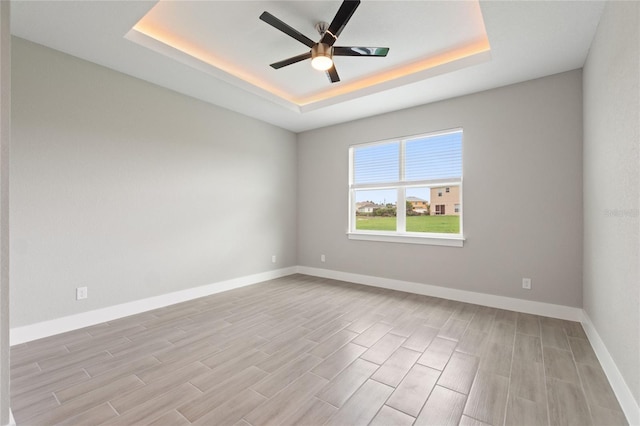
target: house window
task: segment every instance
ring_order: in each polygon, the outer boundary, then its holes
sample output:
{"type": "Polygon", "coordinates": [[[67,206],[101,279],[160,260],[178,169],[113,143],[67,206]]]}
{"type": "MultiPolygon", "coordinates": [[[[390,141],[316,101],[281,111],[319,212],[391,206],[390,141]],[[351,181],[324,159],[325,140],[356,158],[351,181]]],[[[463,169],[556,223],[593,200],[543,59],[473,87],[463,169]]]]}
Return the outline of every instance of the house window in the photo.
{"type": "Polygon", "coordinates": [[[462,246],[462,213],[461,209],[462,179],[462,129],[448,131],[388,141],[356,145],[349,148],[350,166],[349,197],[350,201],[349,238],[358,239],[418,243],[430,243],[462,246]],[[458,241],[451,243],[441,243],[446,239],[458,241]]]}

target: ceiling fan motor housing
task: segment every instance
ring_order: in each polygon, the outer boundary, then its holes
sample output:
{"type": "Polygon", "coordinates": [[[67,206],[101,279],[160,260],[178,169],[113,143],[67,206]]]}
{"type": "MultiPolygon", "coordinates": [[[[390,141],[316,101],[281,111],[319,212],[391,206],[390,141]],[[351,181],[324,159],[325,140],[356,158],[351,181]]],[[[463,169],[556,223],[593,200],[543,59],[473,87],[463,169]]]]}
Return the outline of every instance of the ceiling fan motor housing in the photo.
{"type": "Polygon", "coordinates": [[[318,43],[313,46],[311,50],[312,55],[312,59],[318,56],[323,56],[331,58],[333,55],[333,47],[323,43],[318,43]]]}

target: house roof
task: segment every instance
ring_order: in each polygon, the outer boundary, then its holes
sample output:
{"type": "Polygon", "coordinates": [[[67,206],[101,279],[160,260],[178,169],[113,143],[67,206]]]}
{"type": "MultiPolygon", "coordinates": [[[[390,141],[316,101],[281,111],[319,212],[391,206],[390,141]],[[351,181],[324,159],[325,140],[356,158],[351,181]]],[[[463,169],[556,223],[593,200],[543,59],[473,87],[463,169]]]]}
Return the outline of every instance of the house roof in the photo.
{"type": "Polygon", "coordinates": [[[412,202],[427,202],[427,201],[418,197],[410,196],[405,198],[407,199],[405,200],[412,202]]]}

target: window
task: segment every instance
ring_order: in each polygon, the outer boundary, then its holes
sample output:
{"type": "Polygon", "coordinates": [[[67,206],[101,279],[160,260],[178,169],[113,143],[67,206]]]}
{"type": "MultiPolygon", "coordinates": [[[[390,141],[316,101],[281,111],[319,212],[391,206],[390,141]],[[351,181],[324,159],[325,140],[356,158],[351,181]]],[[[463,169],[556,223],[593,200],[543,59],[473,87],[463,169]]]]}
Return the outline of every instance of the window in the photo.
{"type": "Polygon", "coordinates": [[[349,150],[350,164],[349,198],[350,202],[349,238],[385,241],[462,246],[462,129],[447,131],[395,140],[351,146],[349,150]]]}

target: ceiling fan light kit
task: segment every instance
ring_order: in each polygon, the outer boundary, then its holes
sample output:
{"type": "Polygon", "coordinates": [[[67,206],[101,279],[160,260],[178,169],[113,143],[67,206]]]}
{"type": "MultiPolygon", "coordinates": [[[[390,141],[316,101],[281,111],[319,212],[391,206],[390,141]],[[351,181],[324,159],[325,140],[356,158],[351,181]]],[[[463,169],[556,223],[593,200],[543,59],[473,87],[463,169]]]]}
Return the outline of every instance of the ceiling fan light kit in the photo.
{"type": "Polygon", "coordinates": [[[314,69],[322,71],[326,71],[330,69],[333,65],[333,47],[323,43],[317,43],[312,47],[311,52],[312,57],[311,64],[314,69]]]}
{"type": "Polygon", "coordinates": [[[311,64],[314,69],[325,71],[332,84],[340,81],[333,59],[334,56],[352,56],[385,57],[390,48],[372,47],[357,47],[353,46],[345,47],[334,47],[335,42],[359,5],[360,1],[344,0],[330,25],[325,22],[319,22],[315,27],[321,37],[317,43],[266,11],[261,14],[260,19],[277,29],[309,47],[310,51],[269,65],[275,70],[311,58],[311,64]]]}

